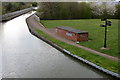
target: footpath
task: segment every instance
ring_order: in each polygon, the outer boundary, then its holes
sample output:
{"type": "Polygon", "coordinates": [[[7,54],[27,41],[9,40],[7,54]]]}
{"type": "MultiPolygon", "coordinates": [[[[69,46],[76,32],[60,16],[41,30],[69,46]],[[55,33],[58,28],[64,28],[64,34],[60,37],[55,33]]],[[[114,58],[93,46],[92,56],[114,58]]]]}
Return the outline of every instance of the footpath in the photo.
{"type": "Polygon", "coordinates": [[[71,41],[56,35],[53,30],[51,31],[50,29],[46,28],[40,23],[37,22],[35,18],[37,16],[34,15],[30,17],[30,23],[32,23],[34,29],[38,29],[42,31],[46,34],[58,40],[69,44],[83,49],[90,52],[100,55],[113,60],[118,61],[120,62],[120,59],[119,58],[108,55],[94,50],[80,45],[75,43],[76,42],[71,41]]]}
{"type": "Polygon", "coordinates": [[[4,22],[12,19],[19,16],[28,12],[33,11],[33,7],[29,8],[27,8],[22,10],[9,13],[5,14],[0,16],[0,22],[4,22]]]}
{"type": "MultiPolygon", "coordinates": [[[[64,43],[63,37],[62,39],[58,37],[53,33],[46,28],[40,23],[39,24],[37,17],[36,19],[36,15],[31,15],[31,16],[26,19],[26,20],[28,27],[28,28],[31,33],[31,34],[35,35],[35,36],[49,44],[57,49],[62,52],[76,59],[80,60],[80,61],[89,65],[96,69],[97,69],[107,74],[117,78],[120,78],[120,74],[115,73],[106,69],[95,64],[85,59],[83,59],[83,58],[73,54],[70,52],[62,48],[49,40],[43,37],[34,30],[37,29],[38,29],[42,31],[50,36],[55,38],[59,40],[59,39],[63,41],[64,43]]],[[[114,60],[118,60],[118,58],[112,58],[114,60]]],[[[106,57],[111,59],[110,57],[104,56],[106,57]]],[[[84,46],[82,46],[83,48],[84,50],[84,46]]],[[[67,42],[70,43],[72,42],[67,42]]],[[[75,46],[75,43],[74,44],[75,46]]],[[[90,50],[91,52],[91,49],[90,50]]]]}

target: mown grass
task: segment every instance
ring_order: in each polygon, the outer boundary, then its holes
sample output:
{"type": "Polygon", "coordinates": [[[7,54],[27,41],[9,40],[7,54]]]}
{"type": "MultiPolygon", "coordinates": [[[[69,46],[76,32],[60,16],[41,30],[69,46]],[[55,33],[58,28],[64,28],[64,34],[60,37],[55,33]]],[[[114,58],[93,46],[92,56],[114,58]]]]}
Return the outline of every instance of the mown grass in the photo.
{"type": "Polygon", "coordinates": [[[107,48],[108,46],[109,50],[102,50],[99,48],[103,47],[104,41],[104,28],[99,26],[99,24],[104,24],[104,22],[103,22],[99,19],[83,19],[79,20],[41,20],[41,22],[45,27],[50,28],[54,28],[60,26],[66,26],[81,30],[88,31],[89,33],[89,41],[84,42],[80,42],[79,44],[87,47],[98,51],[101,52],[102,52],[109,55],[117,57],[119,56],[120,58],[120,55],[118,55],[118,20],[110,19],[111,22],[112,20],[112,26],[108,26],[107,39],[107,48]]]}
{"type": "Polygon", "coordinates": [[[96,64],[97,65],[98,65],[104,68],[117,73],[120,73],[118,70],[119,70],[119,67],[118,62],[114,61],[110,59],[108,59],[102,56],[89,52],[82,49],[68,44],[60,41],[51,37],[52,36],[47,35],[43,32],[37,29],[36,28],[36,33],[37,31],[40,35],[49,40],[63,48],[78,56],[79,56],[96,64]]]}

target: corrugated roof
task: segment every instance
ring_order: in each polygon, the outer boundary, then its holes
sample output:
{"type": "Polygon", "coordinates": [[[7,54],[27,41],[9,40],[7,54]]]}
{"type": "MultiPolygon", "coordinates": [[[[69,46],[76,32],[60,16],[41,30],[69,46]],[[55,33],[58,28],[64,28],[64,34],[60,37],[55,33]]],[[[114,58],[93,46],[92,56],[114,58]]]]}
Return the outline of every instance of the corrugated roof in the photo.
{"type": "Polygon", "coordinates": [[[78,33],[76,34],[81,33],[88,33],[85,31],[83,31],[72,28],[68,27],[56,27],[58,28],[69,31],[74,33],[78,33]]]}

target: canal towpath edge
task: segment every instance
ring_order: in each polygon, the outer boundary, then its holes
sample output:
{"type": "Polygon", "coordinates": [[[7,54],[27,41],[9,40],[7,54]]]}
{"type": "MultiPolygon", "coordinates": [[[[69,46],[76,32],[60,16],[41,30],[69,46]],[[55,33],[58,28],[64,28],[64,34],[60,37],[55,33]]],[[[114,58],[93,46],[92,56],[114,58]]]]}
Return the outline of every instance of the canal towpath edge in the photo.
{"type": "Polygon", "coordinates": [[[26,22],[28,26],[28,28],[31,33],[31,34],[35,35],[35,36],[49,44],[57,49],[62,52],[67,54],[68,55],[72,56],[72,57],[77,59],[91,66],[96,68],[97,69],[106,73],[115,77],[120,78],[120,75],[111,71],[108,70],[96,65],[96,64],[93,63],[88,61],[89,60],[86,60],[76,55],[75,55],[68,51],[55,44],[49,40],[43,37],[36,32],[35,29],[41,29],[39,30],[45,31],[46,30],[44,26],[36,20],[35,15],[34,13],[33,15],[29,16],[26,20],[26,22]],[[38,27],[39,25],[39,28],[38,27]]]}

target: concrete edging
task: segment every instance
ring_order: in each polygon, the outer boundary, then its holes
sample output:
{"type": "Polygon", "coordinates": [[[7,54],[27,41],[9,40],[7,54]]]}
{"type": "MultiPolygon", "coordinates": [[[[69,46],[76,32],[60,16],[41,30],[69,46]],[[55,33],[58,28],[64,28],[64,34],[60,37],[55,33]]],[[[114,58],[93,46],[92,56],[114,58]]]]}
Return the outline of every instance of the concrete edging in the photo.
{"type": "Polygon", "coordinates": [[[68,55],[69,55],[74,58],[79,60],[95,68],[107,74],[117,78],[120,78],[120,74],[115,73],[106,69],[95,64],[85,59],[83,59],[83,58],[73,54],[65,49],[62,48],[49,40],[45,38],[40,35],[33,29],[29,23],[29,21],[28,21],[30,17],[34,15],[34,14],[30,16],[26,19],[26,22],[28,26],[28,28],[31,33],[32,34],[39,38],[40,39],[54,47],[58,50],[62,52],[67,54],[68,55]]]}
{"type": "Polygon", "coordinates": [[[13,12],[5,14],[1,16],[0,17],[0,23],[2,21],[3,22],[7,21],[19,16],[28,12],[34,10],[33,8],[28,8],[26,9],[25,9],[18,11],[13,12]]]}

